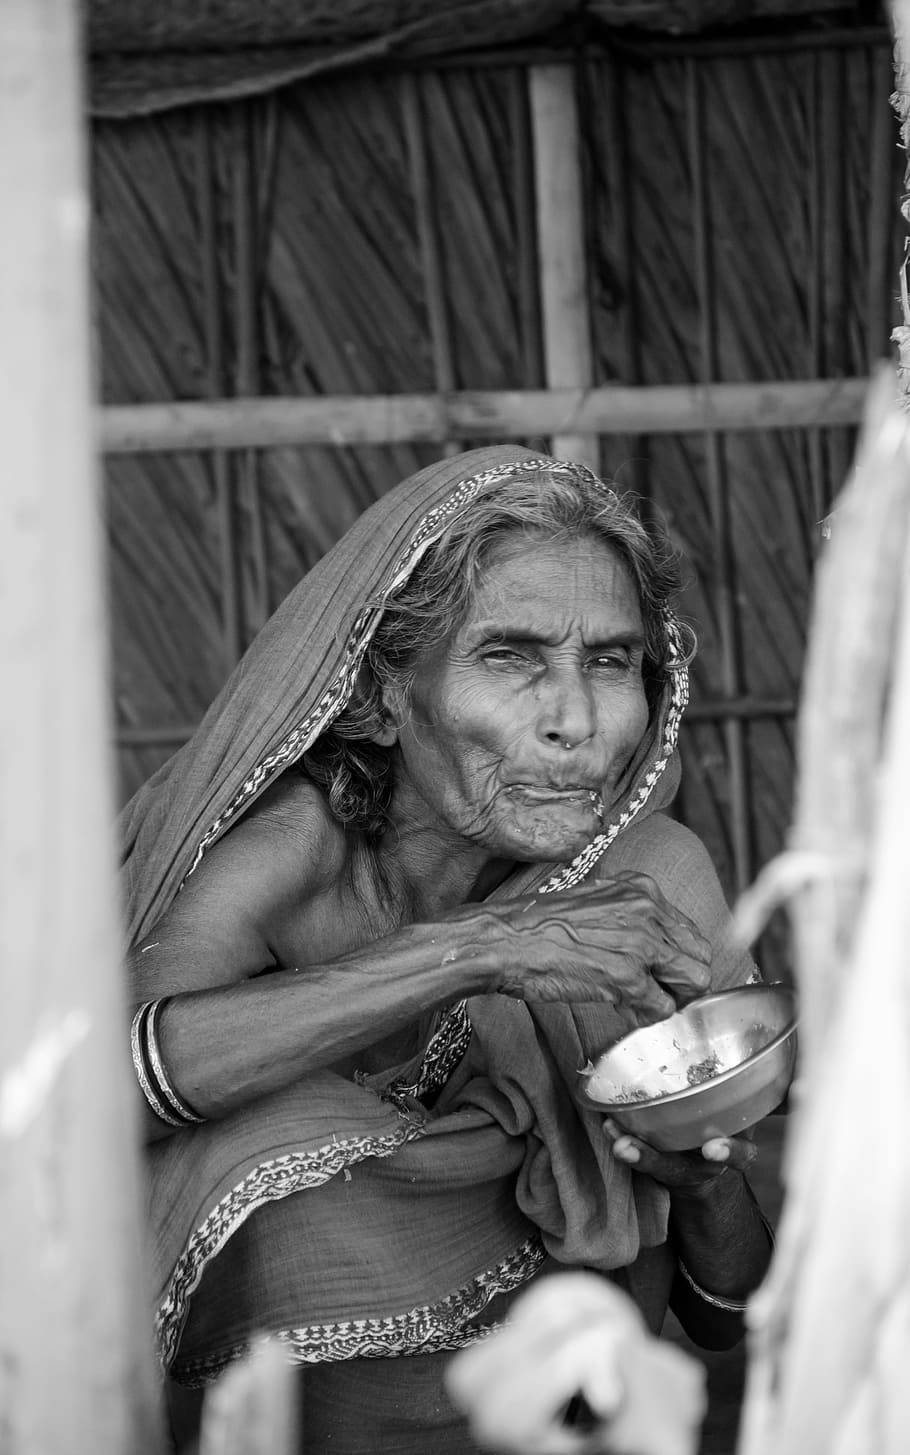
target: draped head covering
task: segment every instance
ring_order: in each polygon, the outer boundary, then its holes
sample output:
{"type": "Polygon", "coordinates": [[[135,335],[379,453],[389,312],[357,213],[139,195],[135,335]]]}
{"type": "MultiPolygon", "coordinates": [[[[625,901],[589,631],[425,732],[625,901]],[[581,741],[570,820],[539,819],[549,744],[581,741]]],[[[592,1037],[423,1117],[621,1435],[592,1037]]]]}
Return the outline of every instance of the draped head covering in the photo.
{"type": "MultiPolygon", "coordinates": [[[[624,1030],[610,1006],[535,1005],[486,995],[436,1015],[421,1054],[390,1086],[377,1077],[353,1081],[321,1071],[213,1123],[182,1131],[149,1150],[150,1222],[157,1292],[157,1326],[162,1359],[174,1376],[190,1384],[210,1379],[261,1328],[277,1334],[301,1362],[457,1347],[477,1335],[477,1321],[493,1299],[530,1278],[546,1255],[607,1270],[623,1267],[666,1238],[667,1194],[613,1160],[598,1117],[580,1102],[577,1071],[624,1030]]],[[[582,467],[511,446],[480,449],[438,462],[407,479],[368,510],[286,598],[229,678],[192,739],[139,790],[122,815],[123,885],[130,942],[146,937],[205,854],[285,768],[298,761],[347,704],[384,601],[400,588],[447,525],[510,479],[553,473],[609,489],[582,467]]],[[[524,865],[494,895],[558,892],[613,863],[647,869],[663,843],[666,820],[653,812],[670,799],[677,779],[676,734],[687,696],[686,666],[675,618],[665,611],[670,666],[664,692],[610,809],[610,822],[570,865],[524,865]],[[647,836],[647,850],[616,857],[646,819],[659,827],[647,836]]]]}

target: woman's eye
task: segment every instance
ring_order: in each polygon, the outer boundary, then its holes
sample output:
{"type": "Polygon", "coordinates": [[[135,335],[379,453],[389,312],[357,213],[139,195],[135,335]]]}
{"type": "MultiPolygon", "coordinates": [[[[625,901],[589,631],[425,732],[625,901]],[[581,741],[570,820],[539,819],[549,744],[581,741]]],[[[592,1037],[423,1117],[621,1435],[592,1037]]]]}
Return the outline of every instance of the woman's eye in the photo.
{"type": "Polygon", "coordinates": [[[484,654],[484,660],[495,665],[517,665],[528,666],[533,664],[533,658],[530,654],[513,648],[501,647],[487,650],[484,654]]]}

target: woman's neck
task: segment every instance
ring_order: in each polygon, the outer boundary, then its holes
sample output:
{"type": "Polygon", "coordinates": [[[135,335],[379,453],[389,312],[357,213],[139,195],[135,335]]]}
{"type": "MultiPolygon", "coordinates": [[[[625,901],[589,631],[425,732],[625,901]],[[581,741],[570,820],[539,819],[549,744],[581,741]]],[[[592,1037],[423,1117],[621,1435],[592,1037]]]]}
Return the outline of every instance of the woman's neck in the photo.
{"type": "Polygon", "coordinates": [[[436,829],[405,821],[392,825],[378,845],[377,856],[382,873],[406,895],[414,920],[429,920],[461,904],[486,898],[508,875],[515,866],[512,862],[497,857],[481,846],[474,845],[457,836],[441,833],[436,829]]]}

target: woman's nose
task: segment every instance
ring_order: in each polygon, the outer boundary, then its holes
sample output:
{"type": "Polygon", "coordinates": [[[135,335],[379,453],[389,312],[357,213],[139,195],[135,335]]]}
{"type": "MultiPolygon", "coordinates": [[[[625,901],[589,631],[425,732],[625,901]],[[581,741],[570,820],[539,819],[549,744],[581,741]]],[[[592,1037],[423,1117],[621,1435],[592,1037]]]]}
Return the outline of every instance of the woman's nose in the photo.
{"type": "Polygon", "coordinates": [[[596,714],[590,683],[580,670],[551,675],[543,690],[537,733],[541,739],[554,746],[572,748],[590,739],[596,731],[596,714]]]}

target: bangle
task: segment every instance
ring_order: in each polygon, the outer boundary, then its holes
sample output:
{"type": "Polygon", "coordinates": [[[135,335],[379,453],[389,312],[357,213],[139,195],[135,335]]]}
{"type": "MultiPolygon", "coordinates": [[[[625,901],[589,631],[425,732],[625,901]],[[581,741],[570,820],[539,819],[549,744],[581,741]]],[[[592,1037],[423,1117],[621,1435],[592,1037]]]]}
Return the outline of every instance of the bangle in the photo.
{"type": "Polygon", "coordinates": [[[696,1282],[680,1258],[678,1262],[679,1270],[686,1282],[699,1298],[708,1304],[725,1312],[740,1314],[744,1313],[747,1307],[747,1301],[736,1300],[709,1293],[696,1282]]]}
{"type": "Polygon", "coordinates": [[[146,1024],[146,1041],[150,1065],[158,1088],[164,1096],[176,1116],[191,1124],[200,1124],[205,1120],[179,1095],[167,1075],[162,1064],[157,1032],[157,1024],[160,1013],[172,997],[165,997],[151,1004],[146,1024]]]}
{"type": "Polygon", "coordinates": [[[141,1089],[148,1105],[157,1118],[172,1127],[178,1128],[202,1123],[204,1119],[178,1094],[164,1068],[158,1041],[157,1026],[160,1013],[171,997],[165,997],[159,1000],[143,1003],[133,1018],[130,1037],[133,1066],[141,1089]]]}

